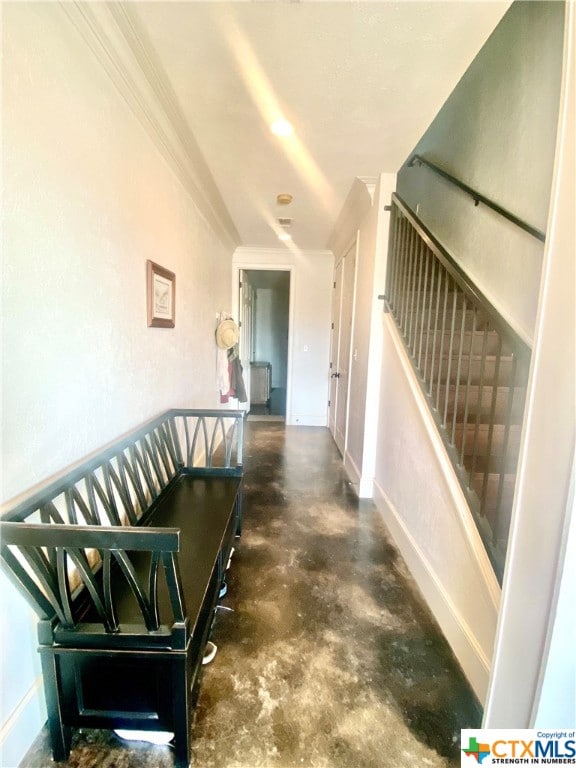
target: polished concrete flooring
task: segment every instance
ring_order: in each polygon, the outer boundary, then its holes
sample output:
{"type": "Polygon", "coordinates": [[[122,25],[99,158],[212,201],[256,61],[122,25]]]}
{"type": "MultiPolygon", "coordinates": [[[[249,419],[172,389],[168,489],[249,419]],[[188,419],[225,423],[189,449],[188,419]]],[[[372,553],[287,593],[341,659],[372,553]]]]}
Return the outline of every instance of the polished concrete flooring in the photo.
{"type": "Polygon", "coordinates": [[[276,387],[271,390],[270,398],[268,402],[264,404],[252,404],[248,416],[249,421],[267,420],[274,421],[285,421],[286,409],[286,398],[287,394],[285,388],[278,388],[276,387]]]}
{"type": "MultiPolygon", "coordinates": [[[[212,638],[219,648],[216,658],[205,670],[193,726],[193,765],[197,768],[403,768],[459,765],[460,728],[480,726],[481,710],[371,502],[359,502],[351,491],[337,450],[327,430],[264,422],[247,422],[244,532],[229,573],[228,593],[221,603],[234,611],[219,611],[212,638]]],[[[77,768],[172,768],[171,748],[123,742],[106,731],[76,733],[68,765],[77,768]]],[[[21,764],[21,768],[46,768],[52,764],[44,732],[21,764]]]]}

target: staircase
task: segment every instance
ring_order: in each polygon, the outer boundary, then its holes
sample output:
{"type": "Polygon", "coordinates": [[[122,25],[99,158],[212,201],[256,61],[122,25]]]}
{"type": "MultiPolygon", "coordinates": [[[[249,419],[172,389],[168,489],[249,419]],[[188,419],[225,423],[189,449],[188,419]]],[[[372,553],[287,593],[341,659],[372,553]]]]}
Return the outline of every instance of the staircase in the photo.
{"type": "Polygon", "coordinates": [[[530,350],[405,204],[394,194],[392,208],[386,301],[402,336],[413,365],[497,575],[502,577],[509,530],[530,357],[530,350]]]}

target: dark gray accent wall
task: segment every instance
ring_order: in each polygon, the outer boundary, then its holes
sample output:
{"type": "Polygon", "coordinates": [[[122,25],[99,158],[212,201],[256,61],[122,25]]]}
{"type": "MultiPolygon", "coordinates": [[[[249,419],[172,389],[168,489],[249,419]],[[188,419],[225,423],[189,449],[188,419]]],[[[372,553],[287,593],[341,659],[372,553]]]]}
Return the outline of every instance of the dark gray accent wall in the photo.
{"type": "MultiPolygon", "coordinates": [[[[537,228],[546,230],[555,150],[561,78],[565,2],[531,0],[513,4],[475,59],[411,154],[418,153],[537,228]]],[[[470,198],[425,167],[409,167],[406,162],[399,171],[397,189],[399,194],[462,265],[499,310],[526,340],[532,340],[544,245],[482,205],[476,207],[470,198]]]]}

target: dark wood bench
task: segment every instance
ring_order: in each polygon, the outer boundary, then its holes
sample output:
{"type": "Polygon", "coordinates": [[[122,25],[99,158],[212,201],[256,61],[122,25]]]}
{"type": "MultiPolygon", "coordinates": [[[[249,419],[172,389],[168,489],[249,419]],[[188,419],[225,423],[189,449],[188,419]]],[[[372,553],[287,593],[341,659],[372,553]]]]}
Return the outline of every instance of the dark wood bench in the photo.
{"type": "Polygon", "coordinates": [[[39,615],[38,634],[53,756],[56,761],[68,759],[72,729],[81,727],[173,732],[176,766],[189,766],[191,713],[197,693],[203,656],[210,633],[233,542],[241,530],[243,411],[173,410],[158,417],[6,511],[0,518],[0,538],[2,566],[39,615]]]}

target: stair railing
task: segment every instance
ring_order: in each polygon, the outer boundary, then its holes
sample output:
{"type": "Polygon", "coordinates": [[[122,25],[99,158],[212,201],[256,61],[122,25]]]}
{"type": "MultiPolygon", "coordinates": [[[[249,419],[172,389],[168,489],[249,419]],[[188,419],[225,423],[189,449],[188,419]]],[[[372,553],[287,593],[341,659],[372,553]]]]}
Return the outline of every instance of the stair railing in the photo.
{"type": "Polygon", "coordinates": [[[546,241],[546,233],[526,222],[513,213],[499,205],[450,174],[445,170],[422,156],[414,154],[407,163],[408,167],[425,166],[433,172],[461,190],[473,199],[475,206],[482,204],[501,216],[507,219],[515,225],[542,242],[546,241]]]}
{"type": "Polygon", "coordinates": [[[386,308],[395,320],[428,403],[498,578],[502,577],[508,537],[531,350],[405,203],[394,193],[392,200],[386,295],[386,308]]]}

